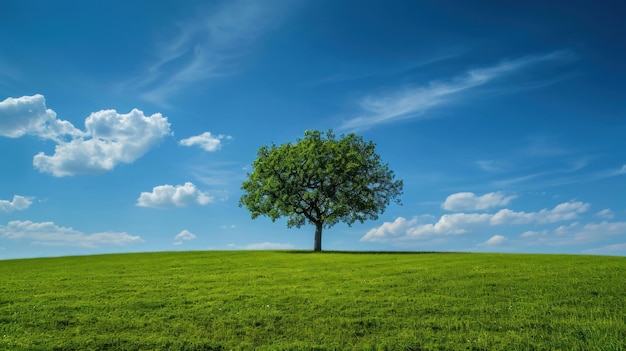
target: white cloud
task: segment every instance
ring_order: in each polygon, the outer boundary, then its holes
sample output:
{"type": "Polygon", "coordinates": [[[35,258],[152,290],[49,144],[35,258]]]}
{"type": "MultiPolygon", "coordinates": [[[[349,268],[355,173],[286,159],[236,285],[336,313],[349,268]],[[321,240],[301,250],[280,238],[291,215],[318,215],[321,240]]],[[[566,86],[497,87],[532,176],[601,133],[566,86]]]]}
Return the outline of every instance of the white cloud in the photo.
{"type": "Polygon", "coordinates": [[[495,246],[500,245],[504,243],[508,240],[505,236],[499,235],[495,235],[493,236],[485,242],[484,241],[483,245],[490,246],[495,246]]]}
{"type": "Polygon", "coordinates": [[[24,210],[28,208],[32,203],[31,198],[26,197],[18,195],[14,195],[12,201],[4,200],[0,200],[0,211],[7,212],[11,212],[15,210],[24,210]]]}
{"type": "Polygon", "coordinates": [[[70,122],[57,119],[54,111],[46,108],[45,99],[42,95],[8,98],[0,103],[0,135],[13,138],[29,135],[52,140],[56,142],[54,155],[47,155],[41,152],[34,156],[32,165],[40,171],[58,177],[98,173],[111,170],[121,163],[131,163],[141,157],[151,148],[158,144],[163,137],[170,134],[170,125],[165,117],[158,113],[148,116],[136,109],[126,114],[121,114],[113,110],[102,110],[91,114],[85,121],[86,132],[76,129],[70,122]]]}
{"type": "Polygon", "coordinates": [[[381,226],[372,229],[368,231],[361,241],[379,241],[376,239],[386,239],[405,235],[408,229],[415,225],[416,219],[408,220],[402,217],[398,217],[392,222],[384,222],[381,226]]]}
{"type": "Polygon", "coordinates": [[[604,209],[595,214],[599,217],[601,217],[606,219],[610,219],[614,218],[614,212],[609,209],[604,209]]]}
{"type": "Polygon", "coordinates": [[[214,200],[213,198],[201,191],[191,182],[187,182],[183,185],[175,185],[177,186],[167,185],[157,186],[153,188],[152,192],[142,192],[137,201],[137,206],[146,207],[155,207],[159,208],[172,207],[183,207],[196,204],[201,205],[206,205],[214,200]]]}
{"type": "Polygon", "coordinates": [[[488,223],[492,215],[486,214],[473,214],[458,213],[442,215],[436,223],[424,224],[419,224],[414,220],[407,220],[403,217],[399,217],[393,222],[386,222],[379,226],[368,231],[360,240],[364,241],[381,242],[417,240],[437,235],[443,236],[464,234],[472,228],[488,223]]]}
{"type": "Polygon", "coordinates": [[[250,244],[245,246],[245,249],[250,250],[283,250],[292,249],[294,248],[292,244],[288,243],[279,243],[265,242],[261,242],[263,243],[258,243],[250,244]]]}
{"type": "Polygon", "coordinates": [[[124,114],[118,113],[114,110],[104,110],[92,113],[85,121],[87,138],[78,138],[68,142],[59,142],[55,149],[55,153],[51,156],[40,153],[33,158],[33,165],[41,171],[59,177],[83,174],[97,173],[111,170],[120,163],[131,163],[141,157],[151,148],[158,144],[162,138],[170,133],[170,125],[165,117],[158,113],[146,117],[142,111],[134,109],[130,113],[124,114]]]}
{"type": "Polygon", "coordinates": [[[7,226],[0,226],[0,237],[12,240],[21,240],[19,239],[31,240],[32,244],[55,246],[69,246],[93,248],[105,245],[114,245],[118,246],[142,242],[145,240],[138,236],[132,236],[123,232],[105,232],[89,234],[85,234],[72,228],[58,226],[51,222],[44,222],[38,223],[30,221],[10,221],[7,226]]]}
{"type": "Polygon", "coordinates": [[[174,244],[176,245],[180,245],[184,242],[182,241],[188,241],[196,239],[196,235],[192,233],[187,230],[183,230],[178,234],[174,237],[174,244]]]}
{"type": "Polygon", "coordinates": [[[564,225],[559,227],[554,230],[555,235],[559,237],[568,237],[577,242],[590,242],[597,241],[602,238],[619,235],[626,235],[626,222],[610,222],[604,221],[599,223],[586,223],[588,224],[573,223],[569,225],[564,225]]]}
{"type": "Polygon", "coordinates": [[[578,217],[579,214],[586,212],[589,208],[591,204],[579,202],[567,202],[555,206],[552,210],[544,209],[537,212],[517,212],[507,209],[503,209],[494,214],[490,220],[492,225],[515,224],[540,223],[552,223],[561,221],[572,220],[578,217]]]}
{"type": "Polygon", "coordinates": [[[516,196],[506,196],[500,192],[493,192],[481,196],[477,196],[471,192],[460,192],[448,196],[441,207],[446,210],[453,211],[470,211],[485,210],[494,207],[501,207],[509,204],[512,199],[516,198],[516,196]]]}
{"type": "Polygon", "coordinates": [[[492,67],[471,70],[448,81],[433,81],[426,85],[418,88],[406,89],[381,96],[367,96],[361,101],[360,106],[363,111],[362,115],[344,122],[339,129],[360,129],[370,127],[374,125],[401,119],[412,118],[422,115],[431,108],[447,103],[465,91],[483,85],[503,76],[526,68],[533,65],[549,61],[560,61],[574,57],[570,52],[562,51],[558,51],[538,56],[527,56],[511,61],[504,61],[492,67]]]}
{"type": "Polygon", "coordinates": [[[561,225],[553,230],[531,231],[527,231],[520,235],[521,240],[520,244],[534,245],[538,244],[554,246],[586,244],[594,242],[600,242],[611,237],[621,236],[626,235],[626,222],[610,222],[604,221],[597,223],[588,223],[584,224],[577,222],[565,225],[561,225]]]}
{"type": "Polygon", "coordinates": [[[589,203],[577,202],[567,202],[557,205],[553,210],[541,210],[537,215],[537,219],[536,219],[538,223],[552,223],[560,221],[571,220],[576,219],[578,215],[588,211],[587,210],[591,207],[589,203]]]}
{"type": "Polygon", "coordinates": [[[221,147],[221,139],[232,139],[232,137],[223,135],[214,136],[209,132],[204,132],[202,134],[188,138],[180,140],[179,144],[185,146],[197,146],[208,152],[218,151],[221,147]]]}
{"type": "Polygon", "coordinates": [[[25,96],[18,98],[8,98],[0,103],[0,136],[16,138],[26,135],[33,135],[45,139],[49,139],[59,141],[65,136],[74,137],[79,137],[83,134],[73,126],[70,122],[57,119],[54,111],[46,108],[45,100],[44,96],[38,94],[33,96],[25,96]]]}
{"type": "Polygon", "coordinates": [[[507,209],[503,209],[494,214],[480,213],[458,213],[442,215],[436,223],[419,224],[412,220],[408,221],[402,217],[398,217],[394,222],[386,222],[379,226],[368,231],[360,240],[375,242],[399,242],[425,239],[434,236],[445,236],[465,234],[481,227],[507,225],[517,225],[535,223],[539,224],[550,223],[575,219],[589,208],[589,204],[578,202],[568,202],[557,205],[552,209],[543,209],[537,212],[518,212],[507,209]]]}

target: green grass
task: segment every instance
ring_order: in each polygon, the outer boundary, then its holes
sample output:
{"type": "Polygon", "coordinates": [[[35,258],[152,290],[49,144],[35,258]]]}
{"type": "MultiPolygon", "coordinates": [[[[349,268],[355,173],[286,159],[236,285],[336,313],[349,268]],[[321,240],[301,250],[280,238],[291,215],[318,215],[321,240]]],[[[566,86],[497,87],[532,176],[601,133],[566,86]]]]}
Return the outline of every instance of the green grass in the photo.
{"type": "Polygon", "coordinates": [[[412,350],[626,350],[626,257],[551,255],[342,253],[227,251],[132,254],[0,261],[0,350],[412,350]]]}

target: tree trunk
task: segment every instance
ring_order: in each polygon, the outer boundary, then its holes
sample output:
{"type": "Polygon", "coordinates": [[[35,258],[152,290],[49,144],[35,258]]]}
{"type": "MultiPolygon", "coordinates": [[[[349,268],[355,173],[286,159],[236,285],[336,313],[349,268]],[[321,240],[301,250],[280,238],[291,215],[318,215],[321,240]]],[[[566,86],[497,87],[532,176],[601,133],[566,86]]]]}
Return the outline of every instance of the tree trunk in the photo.
{"type": "Polygon", "coordinates": [[[315,237],[314,242],[314,250],[315,252],[319,252],[322,250],[321,248],[322,232],[322,228],[323,226],[321,222],[320,223],[316,223],[315,237]]]}

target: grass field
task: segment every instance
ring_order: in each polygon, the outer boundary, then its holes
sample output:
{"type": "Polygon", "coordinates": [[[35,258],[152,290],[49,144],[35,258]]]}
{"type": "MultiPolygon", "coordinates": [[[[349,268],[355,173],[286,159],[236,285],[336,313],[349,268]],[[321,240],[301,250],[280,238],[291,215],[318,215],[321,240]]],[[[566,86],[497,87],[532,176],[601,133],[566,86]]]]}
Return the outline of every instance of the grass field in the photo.
{"type": "Polygon", "coordinates": [[[0,261],[0,350],[420,350],[626,350],[626,258],[565,255],[520,255],[433,253],[336,253],[226,251],[130,254],[0,261]]]}

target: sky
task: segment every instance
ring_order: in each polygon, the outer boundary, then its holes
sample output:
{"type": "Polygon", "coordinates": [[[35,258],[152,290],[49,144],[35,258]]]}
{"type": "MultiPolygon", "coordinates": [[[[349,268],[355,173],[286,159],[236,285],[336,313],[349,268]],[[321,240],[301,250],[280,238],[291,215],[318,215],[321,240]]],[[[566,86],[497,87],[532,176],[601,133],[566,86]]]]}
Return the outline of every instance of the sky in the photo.
{"type": "Polygon", "coordinates": [[[621,1],[402,1],[366,0],[324,1],[302,0],[160,1],[54,1],[18,0],[0,2],[0,259],[130,252],[193,250],[313,249],[314,227],[286,228],[286,220],[252,219],[247,209],[238,206],[241,189],[260,146],[295,142],[307,130],[333,130],[337,134],[355,133],[376,144],[376,151],[405,185],[400,205],[391,203],[376,220],[324,229],[323,250],[388,251],[441,251],[626,255],[626,22],[626,4],[621,1]]]}

